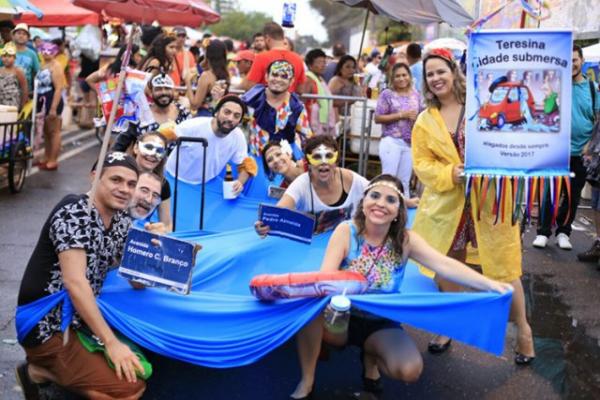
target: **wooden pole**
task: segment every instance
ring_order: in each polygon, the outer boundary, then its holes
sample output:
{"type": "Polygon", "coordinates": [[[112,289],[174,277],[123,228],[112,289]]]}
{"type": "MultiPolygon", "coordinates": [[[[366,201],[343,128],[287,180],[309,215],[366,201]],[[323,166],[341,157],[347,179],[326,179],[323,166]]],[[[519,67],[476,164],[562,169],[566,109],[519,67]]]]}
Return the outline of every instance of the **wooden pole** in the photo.
{"type": "Polygon", "coordinates": [[[370,13],[370,11],[367,7],[367,12],[365,16],[364,24],[361,39],[358,55],[356,59],[357,63],[359,62],[362,52],[365,37],[366,33],[367,26],[370,13]]]}
{"type": "Polygon", "coordinates": [[[92,204],[100,177],[100,172],[105,159],[113,125],[115,120],[116,114],[123,89],[124,82],[126,77],[126,71],[130,60],[134,34],[136,30],[136,25],[133,23],[128,39],[127,48],[123,55],[119,77],[112,108],[111,111],[104,134],[96,169],[96,172],[90,193],[89,200],[89,211],[91,211],[92,204]]]}

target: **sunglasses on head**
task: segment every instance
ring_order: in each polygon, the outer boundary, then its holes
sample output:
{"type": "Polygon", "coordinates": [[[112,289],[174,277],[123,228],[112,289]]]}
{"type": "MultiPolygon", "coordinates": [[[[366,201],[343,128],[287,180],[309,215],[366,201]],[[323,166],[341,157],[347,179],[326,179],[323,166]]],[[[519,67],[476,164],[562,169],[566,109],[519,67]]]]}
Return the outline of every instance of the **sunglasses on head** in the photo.
{"type": "Polygon", "coordinates": [[[158,145],[152,142],[139,142],[138,147],[140,151],[143,155],[150,156],[154,156],[160,159],[165,155],[166,151],[165,147],[161,145],[158,145]]]}

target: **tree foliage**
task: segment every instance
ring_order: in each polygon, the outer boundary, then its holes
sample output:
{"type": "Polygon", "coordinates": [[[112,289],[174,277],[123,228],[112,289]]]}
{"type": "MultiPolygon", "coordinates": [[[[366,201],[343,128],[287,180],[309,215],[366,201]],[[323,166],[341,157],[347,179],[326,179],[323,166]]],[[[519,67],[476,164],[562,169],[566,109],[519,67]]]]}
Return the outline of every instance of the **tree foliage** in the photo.
{"type": "Polygon", "coordinates": [[[241,40],[252,40],[252,36],[257,32],[261,32],[265,24],[266,23],[272,21],[272,18],[267,14],[259,12],[250,12],[232,11],[222,15],[220,22],[210,27],[210,29],[216,36],[227,36],[234,39],[241,40]]]}

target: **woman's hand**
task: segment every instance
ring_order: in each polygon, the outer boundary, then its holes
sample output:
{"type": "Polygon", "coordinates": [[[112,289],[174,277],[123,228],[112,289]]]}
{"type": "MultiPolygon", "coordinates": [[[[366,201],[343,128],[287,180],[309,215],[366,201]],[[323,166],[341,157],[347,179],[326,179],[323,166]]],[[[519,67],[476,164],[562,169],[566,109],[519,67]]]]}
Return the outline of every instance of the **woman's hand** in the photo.
{"type": "Polygon", "coordinates": [[[413,120],[413,121],[417,119],[418,114],[417,110],[407,110],[409,111],[401,112],[402,115],[404,115],[400,118],[404,119],[413,120]]]}
{"type": "Polygon", "coordinates": [[[267,235],[270,230],[269,226],[262,223],[262,221],[256,221],[254,225],[255,230],[258,235],[262,238],[264,239],[267,235]]]}
{"type": "Polygon", "coordinates": [[[51,118],[56,118],[57,116],[57,110],[52,108],[51,108],[48,113],[48,117],[51,118]]]}
{"type": "Polygon", "coordinates": [[[418,197],[414,197],[405,200],[405,205],[406,203],[407,208],[417,208],[419,204],[420,198],[418,197]]]}
{"type": "Polygon", "coordinates": [[[214,83],[210,91],[211,96],[215,102],[219,100],[225,95],[227,87],[228,86],[216,83],[214,83]]]}
{"type": "Polygon", "coordinates": [[[513,286],[508,283],[501,282],[488,279],[489,289],[489,290],[500,294],[504,294],[505,293],[513,290],[513,286]]]}
{"type": "Polygon", "coordinates": [[[464,164],[459,164],[455,166],[454,165],[452,176],[453,181],[455,184],[459,184],[463,182],[464,176],[464,164]]]}

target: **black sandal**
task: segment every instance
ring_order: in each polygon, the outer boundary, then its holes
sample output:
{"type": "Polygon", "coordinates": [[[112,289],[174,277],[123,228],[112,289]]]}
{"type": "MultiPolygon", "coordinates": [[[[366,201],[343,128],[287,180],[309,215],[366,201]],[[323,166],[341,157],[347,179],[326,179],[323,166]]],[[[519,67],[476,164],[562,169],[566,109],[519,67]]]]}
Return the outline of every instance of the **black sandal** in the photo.
{"type": "Polygon", "coordinates": [[[515,354],[514,360],[515,364],[522,366],[526,366],[531,364],[534,360],[536,356],[527,356],[519,352],[515,351],[516,356],[515,354]]]}
{"type": "Polygon", "coordinates": [[[28,372],[28,362],[23,362],[15,369],[17,382],[21,388],[24,396],[26,400],[36,400],[40,399],[39,389],[39,385],[38,385],[32,381],[28,372]]]}
{"type": "Polygon", "coordinates": [[[449,339],[448,341],[442,344],[434,342],[433,341],[428,344],[428,351],[433,354],[440,354],[448,350],[451,345],[453,339],[449,339]]]}

